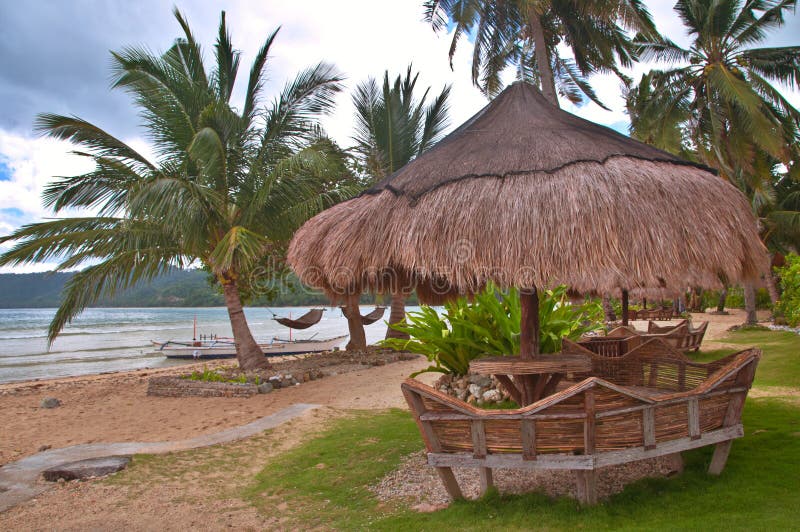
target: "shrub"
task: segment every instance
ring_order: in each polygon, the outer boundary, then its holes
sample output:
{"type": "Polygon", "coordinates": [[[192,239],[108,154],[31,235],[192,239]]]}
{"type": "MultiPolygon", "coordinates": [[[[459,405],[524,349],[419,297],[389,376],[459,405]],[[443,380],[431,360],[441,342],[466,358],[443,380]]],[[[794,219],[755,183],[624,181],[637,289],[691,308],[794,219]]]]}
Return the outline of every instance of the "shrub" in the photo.
{"type": "MultiPolygon", "coordinates": [[[[434,364],[421,372],[432,371],[461,375],[467,374],[470,361],[483,356],[514,355],[519,353],[520,343],[520,306],[518,289],[500,291],[490,284],[483,292],[476,294],[470,303],[465,297],[446,303],[442,315],[429,306],[422,306],[419,312],[408,312],[405,323],[391,325],[394,329],[407,333],[411,339],[388,339],[381,342],[383,346],[425,355],[434,364]]],[[[560,286],[555,289],[541,292],[539,300],[540,335],[540,350],[543,354],[561,351],[561,339],[565,337],[576,339],[586,332],[600,328],[603,316],[602,308],[597,302],[586,302],[580,305],[573,305],[568,301],[566,286],[560,286]]]]}
{"type": "Polygon", "coordinates": [[[793,254],[789,254],[786,258],[786,264],[780,268],[776,268],[776,272],[780,279],[780,283],[782,291],[780,298],[777,304],[778,309],[783,315],[787,323],[793,327],[800,325],[800,256],[793,254]]]}

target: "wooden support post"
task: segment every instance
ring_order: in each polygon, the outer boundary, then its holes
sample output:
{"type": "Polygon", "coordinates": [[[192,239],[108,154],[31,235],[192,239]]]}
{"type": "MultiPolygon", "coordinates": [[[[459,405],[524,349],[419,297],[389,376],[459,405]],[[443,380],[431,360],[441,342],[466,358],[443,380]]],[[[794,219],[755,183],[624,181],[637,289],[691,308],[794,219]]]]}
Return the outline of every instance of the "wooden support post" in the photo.
{"type": "Polygon", "coordinates": [[[493,486],[493,476],[492,469],[487,467],[480,467],[479,471],[480,489],[479,496],[482,496],[486,494],[487,490],[493,486]]]}
{"type": "Polygon", "coordinates": [[[733,442],[731,439],[726,441],[722,442],[715,445],[715,449],[707,472],[712,475],[720,475],[726,464],[733,442]]]}
{"type": "Polygon", "coordinates": [[[450,467],[436,467],[436,471],[445,487],[448,494],[453,500],[463,499],[464,497],[453,472],[450,467]]]}
{"type": "Polygon", "coordinates": [[[684,469],[684,463],[683,458],[680,452],[678,452],[665,456],[669,464],[671,471],[675,473],[683,473],[684,469]]]}
{"type": "MultiPolygon", "coordinates": [[[[720,475],[725,466],[733,443],[732,439],[715,445],[715,449],[708,469],[708,473],[714,475],[720,475]]],[[[728,427],[737,424],[741,418],[742,410],[744,406],[746,396],[746,392],[738,393],[730,397],[727,410],[723,422],[723,426],[728,427]]],[[[755,362],[751,362],[747,368],[740,370],[735,382],[739,385],[748,385],[752,382],[755,369],[755,362]]]]}
{"type": "Polygon", "coordinates": [[[535,420],[531,419],[521,419],[521,436],[523,461],[536,460],[536,435],[535,420]]]}
{"type": "Polygon", "coordinates": [[[596,485],[596,470],[575,470],[576,493],[578,501],[587,505],[593,505],[598,503],[596,485]]]}
{"type": "MultiPolygon", "coordinates": [[[[538,293],[536,288],[520,288],[521,319],[520,328],[520,359],[529,360],[539,356],[539,318],[538,314],[539,308],[538,293]]],[[[518,380],[522,398],[522,406],[527,406],[535,401],[535,384],[533,376],[519,375],[518,380]]]]}
{"type": "Polygon", "coordinates": [[[688,432],[691,439],[697,439],[701,438],[699,416],[699,403],[697,397],[692,397],[687,402],[688,424],[688,432]]]}
{"type": "MultiPolygon", "coordinates": [[[[486,434],[483,420],[477,419],[473,419],[471,423],[471,432],[473,447],[473,458],[482,459],[486,457],[488,452],[486,442],[486,434]]],[[[493,485],[493,478],[491,468],[485,467],[479,467],[480,485],[480,496],[484,495],[488,489],[493,485]]]]}
{"type": "Polygon", "coordinates": [[[503,386],[508,392],[510,396],[518,405],[523,406],[524,404],[521,391],[508,375],[497,374],[495,377],[503,386]]]}
{"type": "Polygon", "coordinates": [[[622,325],[626,327],[629,323],[628,315],[629,301],[629,295],[627,290],[623,289],[622,292],[621,302],[622,306],[621,312],[622,314],[622,325]]]}
{"type": "Polygon", "coordinates": [[[520,357],[523,359],[530,359],[539,356],[539,305],[537,288],[520,288],[521,317],[520,338],[520,357]]]}
{"type": "Polygon", "coordinates": [[[595,453],[596,423],[594,388],[589,388],[584,393],[584,410],[586,417],[584,423],[584,454],[591,455],[595,453]]]}
{"type": "Polygon", "coordinates": [[[648,450],[656,448],[655,418],[654,407],[649,407],[642,410],[642,419],[643,435],[644,449],[648,450]]]}

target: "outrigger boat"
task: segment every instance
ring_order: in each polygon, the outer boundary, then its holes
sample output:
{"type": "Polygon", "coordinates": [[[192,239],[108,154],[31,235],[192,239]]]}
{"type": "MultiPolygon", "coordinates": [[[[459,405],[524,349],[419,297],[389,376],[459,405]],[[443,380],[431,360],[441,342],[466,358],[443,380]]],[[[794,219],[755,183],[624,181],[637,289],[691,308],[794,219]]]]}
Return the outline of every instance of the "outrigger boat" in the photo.
{"type": "MultiPolygon", "coordinates": [[[[305,329],[319,322],[325,309],[312,309],[307,313],[295,320],[290,317],[273,317],[275,321],[289,328],[289,339],[273,338],[268,342],[258,344],[266,356],[278,356],[321,352],[332,350],[340,346],[346,339],[348,335],[343,335],[325,339],[315,339],[316,334],[307,339],[292,339],[292,329],[305,329]]],[[[197,341],[197,325],[195,317],[193,340],[189,341],[165,341],[151,340],[153,345],[168,358],[179,359],[215,359],[234,358],[236,354],[234,338],[213,336],[207,337],[202,336],[197,341]]]]}
{"type": "MultiPolygon", "coordinates": [[[[235,358],[236,354],[235,344],[233,340],[228,338],[221,339],[207,340],[192,342],[184,342],[168,341],[164,342],[152,341],[153,345],[168,358],[177,359],[216,359],[235,358]]],[[[282,340],[275,338],[269,343],[260,343],[259,345],[266,356],[278,356],[321,352],[328,351],[340,346],[346,339],[348,335],[344,335],[331,338],[318,340],[312,338],[303,340],[282,340]]]]}

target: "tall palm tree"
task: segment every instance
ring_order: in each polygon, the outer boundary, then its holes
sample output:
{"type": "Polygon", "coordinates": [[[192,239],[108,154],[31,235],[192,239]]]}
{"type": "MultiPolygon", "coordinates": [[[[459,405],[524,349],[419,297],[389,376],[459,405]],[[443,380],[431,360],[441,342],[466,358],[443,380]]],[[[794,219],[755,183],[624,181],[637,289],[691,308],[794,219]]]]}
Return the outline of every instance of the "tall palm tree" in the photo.
{"type": "Polygon", "coordinates": [[[579,104],[586,97],[603,107],[586,78],[595,72],[612,72],[626,80],[618,66],[629,67],[635,59],[635,50],[626,29],[651,35],[656,31],[649,13],[640,0],[512,0],[499,2],[490,0],[427,0],[424,4],[426,18],[437,31],[453,26],[453,35],[450,50],[451,63],[459,41],[466,35],[474,36],[472,63],[472,81],[491,97],[502,91],[501,73],[508,67],[514,67],[518,78],[539,84],[545,97],[557,107],[559,95],[579,104]],[[562,43],[572,51],[572,57],[565,57],[559,48],[562,43]]]}
{"type": "MultiPolygon", "coordinates": [[[[391,82],[387,70],[380,88],[376,79],[371,78],[357,86],[353,95],[353,102],[356,110],[354,139],[355,151],[371,182],[375,182],[391,174],[434,145],[441,137],[448,124],[448,99],[451,86],[445,86],[439,94],[429,100],[430,86],[420,95],[415,93],[419,73],[413,74],[410,64],[404,77],[400,74],[391,82]]],[[[389,324],[401,322],[405,316],[405,287],[393,285],[389,324]]],[[[403,337],[404,334],[389,327],[386,337],[403,337]]]]}
{"type": "Polygon", "coordinates": [[[638,84],[623,87],[627,113],[631,123],[629,130],[631,137],[687,159],[695,159],[696,155],[693,151],[687,129],[687,124],[692,117],[686,100],[673,98],[673,92],[680,89],[673,87],[656,87],[653,82],[653,71],[642,75],[638,84]]]}
{"type": "Polygon", "coordinates": [[[131,47],[112,53],[115,87],[131,93],[157,157],[151,160],[96,125],[75,117],[40,114],[36,127],[51,137],[70,141],[79,146],[77,154],[95,161],[94,171],[56,181],[45,188],[43,201],[57,214],[68,208],[90,209],[95,216],[56,219],[25,226],[0,241],[18,241],[14,247],[0,257],[0,265],[17,265],[57,258],[59,271],[87,265],[66,284],[61,304],[48,330],[51,343],[67,323],[97,299],[168,271],[172,267],[198,263],[214,274],[223,292],[235,340],[238,361],[243,370],[268,365],[250,330],[243,311],[242,299],[257,283],[253,271],[266,265],[271,254],[278,253],[293,230],[313,213],[342,198],[349,190],[329,189],[331,176],[326,170],[336,155],[316,123],[316,117],[331,110],[342,79],[333,66],[322,63],[307,69],[288,83],[270,105],[261,106],[260,99],[268,55],[278,30],[269,35],[253,61],[241,110],[230,104],[241,58],[233,46],[222,12],[211,71],[206,70],[201,49],[184,17],[175,9],[174,14],[184,33],[163,55],[155,55],[145,48],[131,47]]]}
{"type": "MultiPolygon", "coordinates": [[[[761,217],[774,198],[772,167],[779,163],[790,169],[800,158],[799,135],[800,114],[772,84],[778,82],[793,86],[800,81],[800,46],[774,47],[758,47],[770,31],[782,26],[786,12],[795,9],[796,0],[679,0],[675,8],[693,40],[690,48],[683,48],[663,37],[641,36],[637,39],[641,58],[664,61],[675,66],[671,69],[654,71],[651,75],[657,94],[650,105],[669,109],[687,106],[691,114],[685,124],[698,157],[705,163],[719,170],[722,177],[737,185],[750,199],[755,213],[761,217]]],[[[745,296],[749,322],[755,322],[755,292],[753,286],[745,286],[745,296]]],[[[788,218],[784,212],[772,221],[788,218]]],[[[668,113],[662,113],[663,119],[668,120],[668,113]]],[[[657,129],[661,126],[656,122],[653,127],[657,129]]]]}

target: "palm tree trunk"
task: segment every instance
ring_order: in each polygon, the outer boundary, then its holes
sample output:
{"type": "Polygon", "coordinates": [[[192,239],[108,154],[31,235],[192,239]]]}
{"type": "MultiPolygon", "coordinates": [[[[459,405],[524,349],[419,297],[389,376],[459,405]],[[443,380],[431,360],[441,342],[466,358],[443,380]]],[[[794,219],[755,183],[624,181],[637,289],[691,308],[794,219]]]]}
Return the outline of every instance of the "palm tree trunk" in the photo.
{"type": "Polygon", "coordinates": [[[230,280],[223,284],[224,299],[228,312],[236,348],[237,358],[240,369],[247,370],[271,367],[262,350],[254,339],[246,319],[237,285],[235,280],[230,280]]]}
{"type": "MultiPolygon", "coordinates": [[[[389,322],[390,325],[405,322],[405,296],[401,291],[392,292],[389,322]]],[[[409,334],[388,327],[385,338],[409,339],[409,334]]]]}
{"type": "Polygon", "coordinates": [[[780,296],[777,287],[777,282],[774,273],[770,272],[765,275],[765,281],[767,290],[769,294],[772,305],[775,306],[778,301],[780,296]]]}
{"type": "Polygon", "coordinates": [[[769,294],[772,305],[772,320],[775,321],[776,319],[779,321],[784,318],[783,314],[778,305],[780,295],[778,291],[776,278],[773,272],[769,271],[765,276],[766,287],[769,294]]]}
{"type": "Polygon", "coordinates": [[[756,293],[755,286],[751,283],[746,283],[744,286],[744,294],[746,317],[745,325],[757,325],[756,300],[756,293]]]}
{"type": "Polygon", "coordinates": [[[545,39],[544,30],[541,21],[541,16],[532,6],[529,10],[529,19],[530,29],[533,35],[535,48],[534,49],[537,67],[540,76],[541,90],[545,98],[555,106],[559,107],[552,68],[549,57],[545,39]]]}
{"type": "Polygon", "coordinates": [[[350,338],[346,346],[346,350],[362,350],[366,348],[366,341],[364,328],[358,304],[359,300],[359,294],[348,295],[343,309],[344,314],[347,319],[350,338]]]}
{"type": "Polygon", "coordinates": [[[719,296],[716,312],[721,314],[725,312],[725,307],[728,289],[725,285],[721,290],[719,296]]]}
{"type": "Polygon", "coordinates": [[[604,311],[605,317],[606,322],[615,322],[617,318],[615,314],[613,305],[611,302],[610,297],[606,295],[602,297],[602,306],[604,311]]]}

